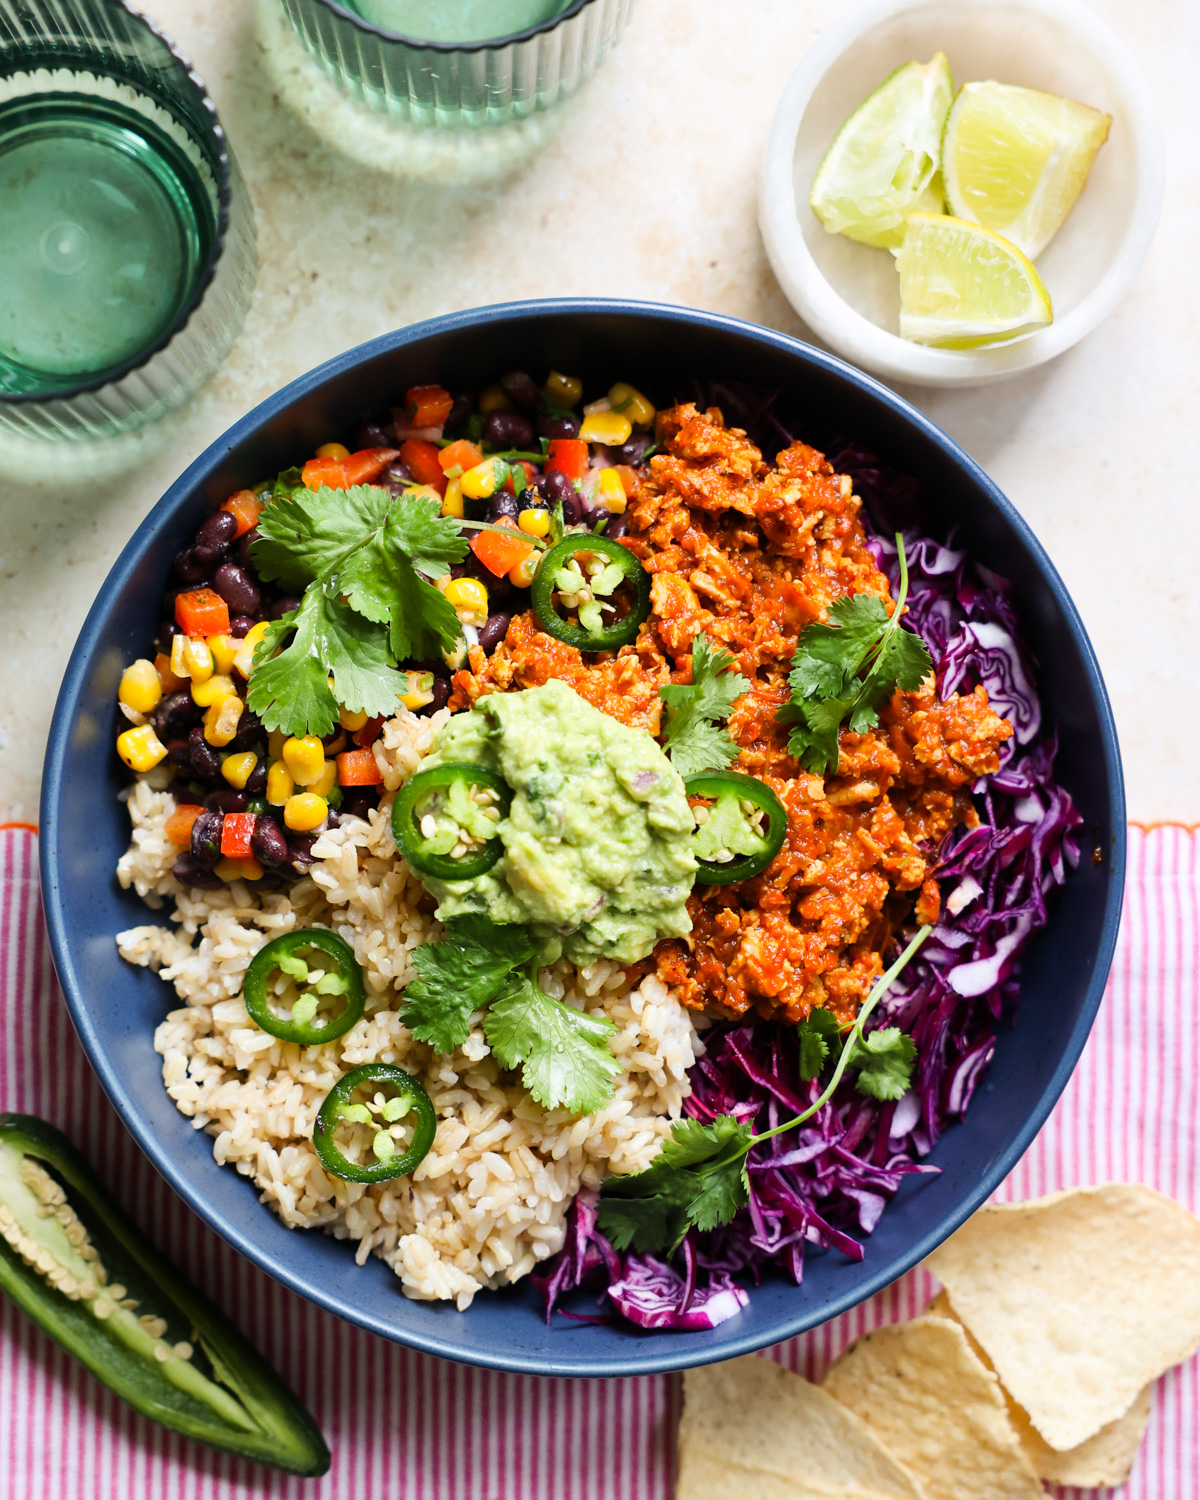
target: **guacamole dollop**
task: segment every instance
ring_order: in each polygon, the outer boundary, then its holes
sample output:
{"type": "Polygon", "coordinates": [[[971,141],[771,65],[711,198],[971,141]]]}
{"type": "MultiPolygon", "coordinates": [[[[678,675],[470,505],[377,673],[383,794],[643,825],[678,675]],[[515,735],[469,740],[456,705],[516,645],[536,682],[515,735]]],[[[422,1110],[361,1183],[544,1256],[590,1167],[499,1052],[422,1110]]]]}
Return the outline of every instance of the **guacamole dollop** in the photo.
{"type": "Polygon", "coordinates": [[[438,734],[422,769],[449,763],[473,762],[499,774],[513,791],[510,813],[496,827],[505,853],[489,871],[469,881],[423,880],[438,902],[438,919],[481,911],[497,922],[529,924],[546,946],[547,961],[561,952],[578,965],[603,957],[630,964],[646,956],[661,938],[685,936],[692,929],[686,906],[697,866],[691,843],[694,823],[681,778],[649,733],[625,725],[594,708],[563,682],[553,679],[541,687],[483,697],[471,710],[453,716],[438,734]]]}

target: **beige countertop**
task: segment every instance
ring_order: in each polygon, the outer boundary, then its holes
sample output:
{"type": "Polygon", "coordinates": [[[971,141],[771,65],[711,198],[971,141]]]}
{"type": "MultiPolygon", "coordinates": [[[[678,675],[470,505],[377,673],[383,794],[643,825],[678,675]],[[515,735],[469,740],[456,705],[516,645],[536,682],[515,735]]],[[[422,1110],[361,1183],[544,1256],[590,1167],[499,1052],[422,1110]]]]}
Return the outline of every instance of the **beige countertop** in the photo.
{"type": "MultiPolygon", "coordinates": [[[[618,51],[561,117],[543,151],[509,178],[468,185],[405,181],[352,160],[326,144],[280,100],[290,85],[268,69],[251,0],[142,0],[142,6],[177,42],[209,84],[257,205],[261,267],[256,299],[243,334],[217,379],[182,412],[110,452],[0,455],[0,819],[35,820],[41,763],[55,694],[78,629],[106,573],[135,525],[180,472],[233,421],[294,376],[361,341],[422,318],[482,303],[549,295],[612,295],[690,303],[807,336],[767,266],[756,226],[756,179],[771,115],[787,77],[819,30],[849,7],[848,0],[643,0],[618,51]]],[[[1186,663],[1200,641],[1200,592],[1190,575],[1200,548],[1194,453],[1199,403],[1200,282],[1192,260],[1200,238],[1199,99],[1190,62],[1200,51],[1200,8],[1161,0],[1095,0],[1094,8],[1123,36],[1155,85],[1168,142],[1167,198],[1157,240],[1130,294],[1110,319],[1066,356],[1012,383],[956,393],[903,390],[988,470],[1037,531],[1075,598],[1099,655],[1118,718],[1132,819],[1200,822],[1200,776],[1193,747],[1200,739],[1200,703],[1186,663]]]]}

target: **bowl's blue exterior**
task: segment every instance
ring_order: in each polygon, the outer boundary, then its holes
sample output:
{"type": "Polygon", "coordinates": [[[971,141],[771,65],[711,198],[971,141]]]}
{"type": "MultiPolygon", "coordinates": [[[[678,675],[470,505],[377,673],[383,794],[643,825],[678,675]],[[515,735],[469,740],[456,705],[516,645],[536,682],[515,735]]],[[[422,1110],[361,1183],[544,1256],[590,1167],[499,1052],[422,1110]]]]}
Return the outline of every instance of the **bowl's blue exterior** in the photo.
{"type": "Polygon", "coordinates": [[[1118,747],[1109,704],[1089,641],[1061,580],[1022,518],[970,458],[910,405],[855,369],[794,339],[728,318],[665,306],[609,301],[557,301],[502,305],[435,319],[365,344],[295,382],[243,419],[191,466],[143,522],[117,561],[87,619],[58,698],[45,768],[41,831],[43,895],[57,970],[82,1042],[118,1112],[158,1169],[202,1218],[260,1267],[328,1310],[383,1336],[441,1356],[533,1374],[592,1376],[660,1372],[746,1353],[816,1325],[877,1291],[928,1253],[991,1193],[1024,1152],[1061,1092],[1089,1035],[1111,960],[1122,902],[1125,816],[1118,747]],[[688,379],[739,379],[783,391],[787,406],[800,412],[802,436],[818,446],[848,435],[922,481],[920,497],[906,515],[876,518],[944,536],[953,524],[969,552],[1009,579],[1040,669],[1040,693],[1060,737],[1059,773],[1085,816],[1084,856],[1024,963],[1021,1003],[964,1123],[948,1131],[932,1156],[941,1174],[907,1181],[855,1266],[836,1253],[810,1257],[801,1288],[773,1276],[753,1292],[748,1309],[712,1332],[644,1335],[627,1326],[586,1326],[560,1319],[547,1328],[529,1285],[478,1298],[468,1314],[403,1298],[393,1275],[378,1259],[359,1269],[347,1247],[321,1234],[290,1232],[260,1203],[247,1180],[214,1164],[210,1140],[178,1113],[163,1088],[151,1033],[175,998],[156,976],[119,960],[112,935],[154,917],[115,881],[113,869],[128,840],[127,816],[116,797],[124,778],[114,753],[116,687],[123,664],[141,653],[159,622],[160,600],[173,554],[210,509],[241,486],[303,459],[319,444],[420,381],[478,385],[513,365],[584,372],[592,387],[631,377],[661,402],[686,389],[688,379]]]}

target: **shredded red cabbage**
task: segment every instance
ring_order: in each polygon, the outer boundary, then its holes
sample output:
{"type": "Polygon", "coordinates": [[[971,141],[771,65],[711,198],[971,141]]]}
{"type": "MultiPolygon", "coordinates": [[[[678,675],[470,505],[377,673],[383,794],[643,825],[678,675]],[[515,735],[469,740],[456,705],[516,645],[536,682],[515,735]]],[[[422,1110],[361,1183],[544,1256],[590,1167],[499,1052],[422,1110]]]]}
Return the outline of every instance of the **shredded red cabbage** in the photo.
{"type": "MultiPolygon", "coordinates": [[[[901,1027],[918,1047],[914,1087],[898,1102],[880,1103],[845,1086],[804,1127],[767,1141],[749,1156],[750,1202],[732,1224],[708,1233],[690,1232],[678,1251],[681,1271],[649,1255],[619,1254],[596,1228],[596,1194],[581,1192],[572,1207],[565,1246],[536,1280],[549,1321],[562,1295],[581,1286],[598,1285],[611,1312],[584,1316],[587,1322],[618,1315],[646,1328],[711,1328],[744,1307],[747,1295],[731,1276],[775,1264],[800,1283],[806,1245],[836,1249],[855,1262],[904,1176],[939,1170],[922,1162],[948,1124],[962,1118],[994,1050],[994,1024],[1017,996],[1019,956],[1028,940],[1047,921],[1047,897],[1079,859],[1073,831],[1082,821],[1067,792],[1053,781],[1056,738],[1041,734],[1041,710],[1006,582],[949,545],[906,535],[909,582],[907,622],[932,653],[941,698],[983,685],[995,710],[1012,721],[1015,733],[1002,749],[1000,770],[974,785],[980,826],[950,832],[939,849],[942,914],[924,947],[885,996],[872,1024],[901,1027]]],[[[770,1021],[708,1031],[705,1054],[691,1070],[687,1113],[705,1122],[727,1112],[763,1131],[803,1111],[819,1095],[820,1081],[802,1081],[795,1030],[770,1021]]],[[[830,455],[835,470],[850,474],[868,505],[907,499],[915,481],[895,474],[863,449],[844,448],[830,455]]],[[[900,587],[897,549],[880,536],[868,543],[895,591],[900,587]]],[[[746,416],[772,421],[768,403],[746,416]]],[[[723,389],[728,406],[745,395],[723,389]]]]}

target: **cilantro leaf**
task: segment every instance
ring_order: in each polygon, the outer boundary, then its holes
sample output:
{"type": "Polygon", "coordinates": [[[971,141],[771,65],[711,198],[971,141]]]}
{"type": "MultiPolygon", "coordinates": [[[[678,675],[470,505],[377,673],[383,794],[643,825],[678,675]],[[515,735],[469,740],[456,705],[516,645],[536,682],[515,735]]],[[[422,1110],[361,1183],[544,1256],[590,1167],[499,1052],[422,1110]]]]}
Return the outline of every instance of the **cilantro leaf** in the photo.
{"type": "Polygon", "coordinates": [[[414,569],[394,554],[392,577],[395,599],[391,612],[390,629],[391,648],[397,659],[423,659],[440,656],[443,650],[452,650],[462,637],[462,628],[453,607],[441,592],[419,577],[414,569]]]}
{"type": "Polygon", "coordinates": [[[851,698],[830,698],[816,702],[787,705],[776,718],[795,723],[788,740],[788,752],[798,759],[805,768],[814,774],[823,775],[831,765],[836,769],[838,758],[838,733],[840,725],[852,702],[851,698]],[[788,718],[782,718],[785,710],[789,711],[788,718]]]}
{"type": "Polygon", "coordinates": [[[308,588],[299,607],[269,630],[255,653],[255,664],[248,684],[247,703],[261,717],[266,730],[280,729],[290,735],[328,735],[337,719],[340,705],[375,716],[392,714],[407,680],[389,664],[384,626],[366,622],[316,587],[308,588]],[[274,656],[288,630],[295,630],[290,643],[274,656]]]}
{"type": "Polygon", "coordinates": [[[377,487],[359,486],[337,491],[323,486],[314,492],[302,487],[264,507],[258,522],[259,539],[252,544],[251,553],[257,571],[268,581],[276,580],[295,590],[336,570],[385,523],[392,498],[388,491],[377,487]]]}
{"type": "Polygon", "coordinates": [[[670,684],[658,690],[666,708],[663,747],[681,775],[685,777],[707,769],[724,769],[737,757],[738,747],[725,730],[715,726],[728,718],[737,699],[749,690],[752,684],[738,672],[728,670],[734,666],[734,658],[722,649],[714,648],[704,633],[697,633],[692,642],[692,684],[670,684]]]}
{"type": "Polygon", "coordinates": [[[485,1035],[498,1061],[506,1068],[522,1067],[522,1083],[532,1097],[548,1109],[564,1108],[575,1114],[588,1114],[602,1107],[613,1096],[612,1078],[621,1071],[606,1042],[617,1030],[611,1021],[579,1011],[546,994],[529,977],[522,977],[492,1003],[484,1022],[485,1035]]]}
{"type": "Polygon", "coordinates": [[[418,572],[429,578],[445,576],[451,565],[462,561],[468,550],[467,542],[452,519],[443,515],[436,501],[425,497],[412,497],[392,506],[387,523],[387,543],[391,548],[404,554],[418,572]]]}
{"type": "Polygon", "coordinates": [[[912,1066],[918,1052],[912,1038],[895,1027],[886,1027],[852,1039],[849,1066],[859,1069],[855,1085],[860,1092],[880,1100],[894,1101],[900,1099],[908,1090],[911,1084],[912,1066]]]}
{"type": "Polygon", "coordinates": [[[410,982],[403,992],[402,1018],[416,1039],[431,1044],[437,1052],[450,1053],[467,1041],[471,1015],[494,999],[508,980],[513,969],[528,962],[534,956],[534,946],[526,927],[495,923],[483,915],[466,914],[449,920],[445,935],[438,943],[419,945],[411,955],[418,977],[410,982]]]}
{"type": "Polygon", "coordinates": [[[830,624],[812,623],[800,635],[788,680],[794,699],[841,697],[862,667],[888,621],[888,616],[882,601],[873,595],[861,594],[836,599],[828,609],[830,624]]]}
{"type": "Polygon", "coordinates": [[[842,1034],[840,1025],[832,1013],[824,1008],[814,1008],[805,1019],[798,1024],[797,1029],[800,1049],[799,1062],[801,1076],[806,1083],[819,1075],[835,1048],[840,1051],[842,1034]]]}

